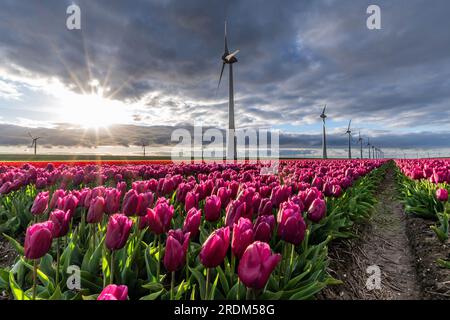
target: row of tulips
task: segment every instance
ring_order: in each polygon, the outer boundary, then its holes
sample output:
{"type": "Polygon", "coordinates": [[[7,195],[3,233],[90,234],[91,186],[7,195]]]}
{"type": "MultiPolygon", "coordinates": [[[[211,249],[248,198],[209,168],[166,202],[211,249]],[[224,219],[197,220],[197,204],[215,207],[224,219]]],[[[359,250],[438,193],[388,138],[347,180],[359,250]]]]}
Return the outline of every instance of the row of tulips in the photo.
{"type": "Polygon", "coordinates": [[[353,221],[365,216],[373,203],[373,194],[380,175],[379,170],[373,170],[385,163],[380,160],[335,161],[292,161],[282,162],[279,175],[259,175],[261,166],[252,164],[230,165],[211,164],[114,166],[56,167],[49,164],[44,168],[23,167],[0,170],[6,184],[20,172],[27,177],[34,176],[18,190],[2,194],[2,211],[13,208],[16,200],[34,196],[29,206],[29,219],[23,246],[10,235],[5,235],[22,255],[12,268],[0,270],[0,287],[9,292],[17,299],[142,299],[231,299],[256,298],[269,299],[282,298],[303,299],[312,297],[325,286],[337,282],[327,274],[327,243],[334,238],[347,236],[353,221]],[[66,272],[73,266],[79,267],[80,287],[72,288],[69,283],[74,277],[66,272]],[[37,182],[47,176],[44,191],[37,182]]]}
{"type": "MultiPolygon", "coordinates": [[[[422,159],[420,160],[399,160],[396,162],[398,169],[398,178],[406,212],[412,214],[428,219],[437,220],[436,224],[431,226],[437,237],[443,243],[447,243],[449,238],[449,230],[450,208],[449,198],[450,182],[450,160],[446,159],[422,159]]],[[[439,264],[450,268],[450,262],[443,260],[439,260],[439,264]]]]}

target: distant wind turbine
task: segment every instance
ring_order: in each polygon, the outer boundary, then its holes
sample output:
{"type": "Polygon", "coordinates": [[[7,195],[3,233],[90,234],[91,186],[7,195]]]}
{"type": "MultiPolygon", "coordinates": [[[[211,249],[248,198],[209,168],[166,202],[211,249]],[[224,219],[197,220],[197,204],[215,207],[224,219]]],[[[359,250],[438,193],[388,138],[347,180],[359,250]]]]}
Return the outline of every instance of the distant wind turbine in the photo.
{"type": "Polygon", "coordinates": [[[350,119],[348,126],[348,130],[347,128],[346,134],[348,134],[348,158],[350,159],[352,158],[351,147],[351,139],[352,141],[351,132],[351,121],[350,119]]]}
{"type": "Polygon", "coordinates": [[[30,148],[33,148],[34,146],[34,155],[38,154],[37,153],[37,141],[42,138],[40,137],[33,137],[29,131],[28,134],[32,140],[32,142],[30,148]]]}
{"type": "Polygon", "coordinates": [[[360,159],[363,159],[363,137],[362,139],[361,135],[359,130],[359,136],[358,140],[360,143],[360,159]]]}
{"type": "Polygon", "coordinates": [[[227,25],[225,20],[224,45],[224,53],[222,56],[222,66],[221,70],[218,84],[217,89],[219,88],[221,81],[225,65],[229,65],[229,94],[228,123],[227,152],[227,158],[237,160],[236,142],[235,133],[234,103],[234,93],[233,76],[233,72],[232,65],[238,61],[236,55],[239,51],[238,49],[232,53],[229,52],[227,41],[227,25]]]}
{"type": "Polygon", "coordinates": [[[322,117],[323,125],[323,132],[322,143],[323,155],[323,159],[327,159],[327,152],[326,137],[326,133],[325,120],[327,117],[325,113],[327,105],[325,105],[322,112],[320,116],[321,119],[322,117]]]}
{"type": "Polygon", "coordinates": [[[371,149],[370,138],[368,137],[367,139],[368,143],[367,143],[369,155],[369,159],[371,159],[371,149]]]}
{"type": "Polygon", "coordinates": [[[146,147],[147,145],[144,140],[143,142],[142,140],[141,144],[143,151],[143,156],[145,159],[146,155],[146,147]]]}

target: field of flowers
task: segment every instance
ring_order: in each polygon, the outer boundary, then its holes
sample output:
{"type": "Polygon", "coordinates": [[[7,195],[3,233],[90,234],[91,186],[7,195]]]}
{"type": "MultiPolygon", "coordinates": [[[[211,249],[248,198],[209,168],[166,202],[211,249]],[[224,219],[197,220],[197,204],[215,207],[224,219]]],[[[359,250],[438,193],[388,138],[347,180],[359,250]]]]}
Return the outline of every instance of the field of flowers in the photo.
{"type": "MultiPolygon", "coordinates": [[[[421,160],[397,160],[396,163],[399,170],[397,175],[402,196],[402,200],[405,206],[405,212],[412,215],[437,222],[430,226],[439,241],[444,245],[448,242],[449,236],[449,228],[450,206],[449,200],[450,182],[450,160],[446,159],[423,159],[421,160]]],[[[450,268],[450,262],[443,258],[436,261],[442,267],[450,268]]]]}
{"type": "MultiPolygon", "coordinates": [[[[155,162],[123,163],[6,163],[0,167],[0,232],[13,246],[19,255],[13,264],[0,270],[0,291],[10,299],[26,300],[37,299],[133,300],[178,299],[310,299],[327,286],[340,283],[328,274],[328,244],[333,240],[351,236],[353,223],[368,219],[375,201],[375,192],[383,177],[386,160],[300,160],[281,162],[278,175],[260,175],[262,164],[178,164],[155,162]]],[[[406,163],[398,162],[404,173],[411,171],[406,163]]]]}

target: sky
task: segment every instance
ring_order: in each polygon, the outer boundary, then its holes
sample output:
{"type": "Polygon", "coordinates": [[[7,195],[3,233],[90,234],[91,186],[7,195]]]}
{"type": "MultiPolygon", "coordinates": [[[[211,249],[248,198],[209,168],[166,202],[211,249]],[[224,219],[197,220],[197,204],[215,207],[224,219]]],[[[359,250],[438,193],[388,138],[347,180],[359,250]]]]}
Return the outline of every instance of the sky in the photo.
{"type": "Polygon", "coordinates": [[[319,114],[327,103],[327,127],[330,156],[345,156],[347,140],[345,133],[350,118],[355,141],[359,135],[384,149],[387,156],[450,156],[450,40],[450,3],[446,0],[392,0],[388,1],[342,0],[227,1],[203,0],[175,1],[171,0],[123,1],[110,0],[66,1],[0,0],[0,152],[16,153],[31,152],[28,133],[41,136],[41,153],[73,152],[94,153],[140,153],[138,146],[144,138],[150,145],[149,150],[155,154],[167,152],[171,133],[177,128],[187,128],[195,123],[222,129],[227,126],[228,94],[228,76],[226,72],[218,91],[217,86],[221,65],[224,25],[226,19],[230,51],[240,49],[234,69],[236,128],[272,128],[280,130],[280,145],[288,154],[300,156],[320,156],[322,124],[319,114]],[[366,25],[367,7],[376,3],[381,9],[381,30],[369,30],[366,25]],[[68,30],[66,8],[72,4],[78,5],[81,11],[81,30],[68,30]]]}

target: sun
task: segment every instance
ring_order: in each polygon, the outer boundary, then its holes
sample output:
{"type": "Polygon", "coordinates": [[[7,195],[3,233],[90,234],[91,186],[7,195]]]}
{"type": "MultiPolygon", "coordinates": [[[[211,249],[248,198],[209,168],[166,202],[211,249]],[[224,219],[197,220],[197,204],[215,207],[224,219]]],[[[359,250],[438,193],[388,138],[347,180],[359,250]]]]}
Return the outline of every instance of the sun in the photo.
{"type": "Polygon", "coordinates": [[[61,98],[58,108],[59,109],[58,114],[62,122],[79,126],[87,129],[92,128],[98,128],[107,127],[114,124],[124,123],[127,118],[126,110],[124,103],[120,101],[111,99],[104,96],[105,89],[99,86],[97,82],[93,82],[92,86],[96,86],[93,92],[85,94],[66,91],[61,98]]]}

